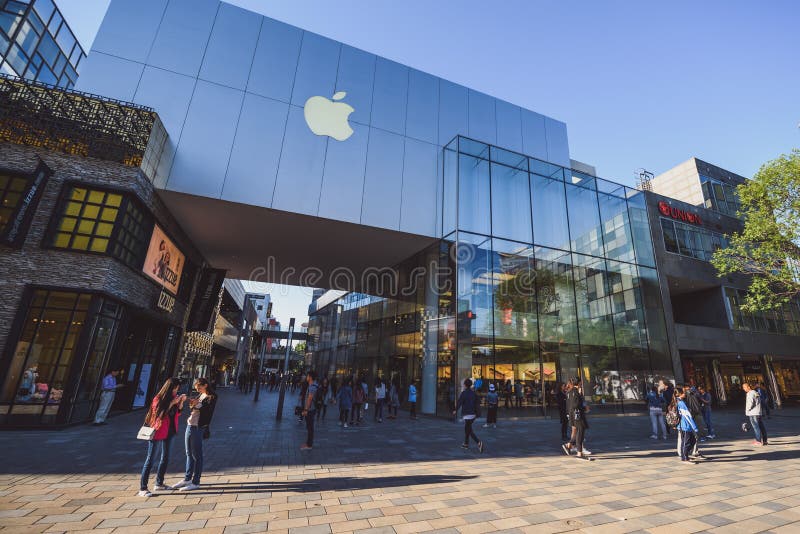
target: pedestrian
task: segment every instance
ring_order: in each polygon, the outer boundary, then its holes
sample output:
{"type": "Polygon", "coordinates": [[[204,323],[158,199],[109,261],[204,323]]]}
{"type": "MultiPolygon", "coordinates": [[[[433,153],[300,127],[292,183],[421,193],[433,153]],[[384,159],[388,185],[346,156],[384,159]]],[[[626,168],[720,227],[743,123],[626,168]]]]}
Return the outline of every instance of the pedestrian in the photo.
{"type": "Polygon", "coordinates": [[[487,417],[486,422],[483,426],[487,429],[490,425],[494,428],[497,428],[497,419],[499,400],[499,396],[496,391],[495,383],[490,383],[487,395],[487,417]]]}
{"type": "Polygon", "coordinates": [[[664,402],[663,396],[660,394],[657,386],[653,385],[647,395],[647,400],[652,429],[650,437],[652,439],[658,439],[659,434],[658,429],[661,428],[661,435],[665,441],[667,438],[667,432],[663,410],[664,402]]]}
{"type": "Polygon", "coordinates": [[[348,380],[344,385],[340,387],[337,393],[336,401],[339,407],[339,426],[348,427],[348,417],[353,404],[353,395],[352,380],[348,380]]]}
{"type": "Polygon", "coordinates": [[[116,390],[123,386],[116,383],[116,378],[119,373],[119,370],[110,370],[103,379],[101,388],[100,403],[98,407],[93,425],[97,426],[106,424],[106,420],[114,399],[116,390]]]}
{"type": "Polygon", "coordinates": [[[762,446],[768,444],[767,434],[762,415],[762,400],[756,388],[757,384],[754,382],[745,382],[742,387],[746,395],[745,415],[748,417],[756,439],[751,443],[756,446],[762,446]]]}
{"type": "Polygon", "coordinates": [[[687,462],[684,465],[695,463],[693,459],[690,460],[690,452],[696,444],[698,428],[692,415],[690,410],[685,401],[687,394],[684,388],[679,387],[675,389],[677,409],[680,419],[678,426],[679,440],[681,444],[681,453],[680,457],[682,462],[687,462]]]}
{"type": "Polygon", "coordinates": [[[362,420],[362,415],[361,408],[366,398],[362,385],[362,381],[359,379],[355,384],[353,390],[352,413],[351,411],[350,425],[360,425],[362,420]]]}
{"type": "Polygon", "coordinates": [[[556,383],[556,389],[555,397],[558,409],[561,426],[561,438],[563,442],[569,441],[568,429],[570,428],[566,405],[566,397],[567,384],[556,383]]]}
{"type": "Polygon", "coordinates": [[[504,393],[505,405],[506,410],[511,407],[511,398],[513,390],[513,386],[511,381],[512,380],[508,379],[505,384],[504,393]]]}
{"type": "Polygon", "coordinates": [[[479,452],[483,452],[484,445],[474,432],[473,425],[476,417],[478,401],[478,397],[472,389],[472,380],[468,378],[463,381],[463,389],[458,399],[453,415],[455,417],[460,407],[464,422],[464,441],[462,448],[469,449],[469,439],[472,438],[477,444],[479,452]]]}
{"type": "Polygon", "coordinates": [[[315,380],[316,376],[315,371],[309,371],[306,376],[307,392],[302,414],[305,418],[307,433],[307,437],[306,442],[299,448],[302,450],[311,450],[313,446],[314,428],[314,421],[315,399],[319,394],[319,387],[315,380]]]}
{"type": "Polygon", "coordinates": [[[300,387],[300,391],[298,399],[298,405],[301,409],[300,408],[300,413],[298,417],[298,423],[303,423],[305,415],[303,410],[304,404],[306,400],[306,396],[308,385],[307,380],[303,380],[299,387],[300,387]]]}
{"type": "Polygon", "coordinates": [[[584,446],[585,431],[589,428],[588,422],[586,419],[587,407],[579,386],[580,382],[577,377],[571,379],[568,384],[566,404],[567,412],[570,423],[573,429],[573,438],[561,447],[568,456],[574,450],[578,458],[587,459],[588,452],[584,446]]]}
{"type": "Polygon", "coordinates": [[[522,406],[524,395],[524,390],[523,385],[520,380],[516,379],[514,384],[515,404],[517,408],[521,408],[522,406]]]}
{"type": "Polygon", "coordinates": [[[761,401],[762,416],[764,416],[768,419],[772,419],[770,413],[772,400],[770,395],[767,389],[763,383],[759,381],[757,391],[759,394],[761,401]]]}
{"type": "Polygon", "coordinates": [[[172,489],[177,489],[181,491],[191,491],[199,489],[204,462],[203,449],[203,440],[210,436],[210,425],[216,405],[217,395],[206,378],[197,378],[194,383],[194,388],[198,393],[189,400],[190,412],[185,433],[186,470],[183,480],[172,486],[172,489]]]}
{"type": "Polygon", "coordinates": [[[149,477],[155,457],[156,447],[160,448],[160,457],[156,477],[156,482],[153,491],[162,491],[170,488],[163,483],[168,464],[171,443],[178,430],[180,412],[186,399],[186,395],[177,395],[181,382],[175,378],[169,378],[154,397],[150,405],[144,424],[154,429],[153,439],[148,442],[147,455],[142,469],[140,481],[140,491],[136,494],[141,497],[149,497],[153,495],[148,489],[149,477]]]}
{"type": "Polygon", "coordinates": [[[706,438],[712,439],[716,438],[713,428],[711,411],[712,399],[711,393],[703,385],[698,386],[699,398],[701,405],[702,416],[708,433],[706,438]]]}
{"type": "Polygon", "coordinates": [[[327,406],[332,398],[329,382],[327,377],[324,377],[320,385],[320,393],[318,396],[319,400],[315,405],[316,415],[317,421],[324,421],[327,411],[327,406]]]}
{"type": "Polygon", "coordinates": [[[388,418],[392,419],[396,419],[398,414],[398,410],[400,405],[399,390],[398,386],[394,380],[391,384],[388,396],[389,408],[389,413],[388,418]]]}
{"type": "Polygon", "coordinates": [[[410,415],[411,419],[417,419],[416,410],[417,394],[417,390],[413,380],[409,386],[408,395],[408,399],[410,406],[410,415]]]}
{"type": "Polygon", "coordinates": [[[374,391],[375,397],[375,409],[374,420],[380,423],[384,422],[383,421],[383,407],[385,402],[386,396],[386,386],[379,376],[375,381],[375,387],[374,391]]]}
{"type": "MultiPolygon", "coordinates": [[[[668,405],[673,402],[674,396],[674,387],[671,381],[665,381],[663,379],[659,381],[659,391],[662,395],[666,404],[668,405]]],[[[669,423],[666,425],[667,431],[668,436],[671,431],[669,423]]]]}

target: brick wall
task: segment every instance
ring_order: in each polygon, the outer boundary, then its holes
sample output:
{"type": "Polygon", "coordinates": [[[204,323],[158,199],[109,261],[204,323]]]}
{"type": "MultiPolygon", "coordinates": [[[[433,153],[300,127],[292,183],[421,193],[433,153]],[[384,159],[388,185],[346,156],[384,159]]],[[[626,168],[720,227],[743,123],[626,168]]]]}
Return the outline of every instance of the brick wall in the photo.
{"type": "Polygon", "coordinates": [[[8,248],[0,244],[0,287],[3,291],[0,306],[0,355],[2,355],[12,323],[17,312],[25,285],[46,285],[82,290],[102,291],[159,319],[184,328],[188,314],[187,304],[177,302],[171,314],[153,309],[160,290],[159,286],[140,272],[111,257],[42,247],[43,241],[65,180],[125,189],[134,193],[153,214],[157,222],[171,237],[190,261],[201,267],[205,261],[156,195],[152,185],[137,168],[102,160],[52,152],[44,149],[0,142],[0,168],[30,173],[34,170],[40,157],[53,172],[37,208],[22,249],[8,248]]]}

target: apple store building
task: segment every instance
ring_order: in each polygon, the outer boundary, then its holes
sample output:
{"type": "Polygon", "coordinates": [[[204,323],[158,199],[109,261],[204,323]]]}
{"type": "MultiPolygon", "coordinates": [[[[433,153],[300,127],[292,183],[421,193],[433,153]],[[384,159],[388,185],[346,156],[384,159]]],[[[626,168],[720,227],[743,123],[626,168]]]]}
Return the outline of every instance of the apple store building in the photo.
{"type": "Polygon", "coordinates": [[[565,123],[426,73],[218,0],[112,0],[77,83],[77,89],[154,108],[169,136],[152,180],[159,196],[212,268],[226,269],[229,277],[330,289],[312,304],[308,365],[338,380],[354,375],[393,381],[404,391],[414,382],[419,392],[417,410],[445,414],[461,379],[473,377],[483,394],[492,382],[521,414],[540,415],[552,409],[555,384],[575,375],[583,377],[588,399],[600,409],[617,412],[640,410],[646,385],[673,374],[643,193],[594,176],[592,169],[571,160],[565,123]]]}

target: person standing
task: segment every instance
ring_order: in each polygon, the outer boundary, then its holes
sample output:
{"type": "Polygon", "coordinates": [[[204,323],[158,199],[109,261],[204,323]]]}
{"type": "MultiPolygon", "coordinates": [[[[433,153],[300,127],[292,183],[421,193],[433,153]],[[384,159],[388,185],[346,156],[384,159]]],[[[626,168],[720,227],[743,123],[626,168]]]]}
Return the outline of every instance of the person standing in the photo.
{"type": "Polygon", "coordinates": [[[315,380],[316,376],[315,371],[309,371],[306,376],[307,388],[305,401],[303,407],[302,416],[306,419],[307,437],[306,442],[299,448],[302,450],[311,450],[313,446],[314,430],[314,424],[315,398],[318,394],[319,387],[315,380]]]}
{"type": "Polygon", "coordinates": [[[699,397],[698,397],[701,403],[701,410],[703,419],[708,433],[706,438],[713,439],[716,437],[713,429],[711,411],[712,397],[710,392],[702,385],[698,387],[699,397]]]}
{"type": "Polygon", "coordinates": [[[658,429],[661,428],[661,435],[665,441],[667,438],[667,433],[664,415],[663,412],[664,400],[662,396],[659,392],[657,386],[653,385],[647,395],[647,400],[652,429],[650,439],[658,439],[659,434],[658,429]]]}
{"type": "MultiPolygon", "coordinates": [[[[659,385],[659,391],[662,395],[666,404],[672,403],[674,398],[674,387],[671,381],[660,380],[659,385]]],[[[670,433],[670,426],[666,425],[668,436],[670,433]]]]}
{"type": "Polygon", "coordinates": [[[117,384],[116,378],[119,373],[118,370],[110,370],[103,379],[101,389],[100,403],[98,407],[93,425],[97,426],[107,424],[105,422],[115,397],[115,393],[118,388],[123,386],[117,384]]]}
{"type": "Polygon", "coordinates": [[[681,453],[680,457],[682,462],[695,463],[688,458],[693,448],[696,443],[698,428],[695,422],[694,418],[685,401],[686,397],[686,391],[682,388],[675,388],[677,408],[680,419],[678,426],[679,438],[681,445],[681,453]]]}
{"type": "Polygon", "coordinates": [[[762,415],[762,401],[757,391],[755,382],[745,382],[742,387],[746,394],[746,399],[745,414],[749,419],[755,435],[755,439],[752,445],[759,446],[768,445],[767,434],[762,415]]]}
{"type": "Polygon", "coordinates": [[[567,395],[566,394],[567,385],[565,384],[557,383],[555,397],[558,409],[561,426],[561,439],[565,442],[571,438],[568,433],[569,425],[569,421],[567,413],[566,402],[567,395]]]}
{"type": "Polygon", "coordinates": [[[348,380],[344,385],[340,387],[337,393],[336,401],[339,406],[339,426],[348,427],[348,419],[353,403],[353,395],[352,380],[348,380]]]}
{"type": "Polygon", "coordinates": [[[145,425],[154,429],[154,434],[152,440],[148,441],[147,455],[141,471],[139,497],[149,497],[153,495],[148,489],[149,478],[155,457],[156,447],[160,448],[160,457],[157,469],[156,480],[154,491],[160,491],[170,489],[163,483],[168,464],[170,447],[172,440],[177,433],[181,410],[186,399],[186,395],[177,395],[181,382],[175,378],[168,378],[152,401],[145,420],[145,425]]]}
{"type": "Polygon", "coordinates": [[[353,389],[353,396],[352,409],[350,421],[350,425],[360,424],[362,420],[362,414],[361,409],[362,405],[366,399],[360,378],[356,382],[353,389]]]}
{"type": "Polygon", "coordinates": [[[524,390],[523,385],[520,380],[516,379],[514,384],[515,406],[520,409],[522,406],[524,395],[524,390]]]}
{"type": "Polygon", "coordinates": [[[410,406],[410,415],[411,419],[417,419],[416,413],[417,391],[416,387],[413,380],[409,386],[408,395],[408,399],[410,406]]]}
{"type": "Polygon", "coordinates": [[[298,423],[303,423],[304,419],[303,407],[306,399],[306,395],[308,386],[307,380],[303,380],[300,386],[300,391],[298,399],[298,404],[301,408],[301,412],[298,418],[298,423]]]}
{"type": "Polygon", "coordinates": [[[584,399],[579,387],[580,382],[578,378],[572,378],[569,383],[568,387],[566,405],[568,415],[574,434],[574,438],[569,443],[562,445],[562,448],[568,456],[574,448],[577,457],[583,459],[587,458],[587,452],[585,452],[584,443],[585,432],[589,427],[586,417],[587,410],[584,399]]]}
{"type": "Polygon", "coordinates": [[[453,416],[456,417],[459,408],[461,409],[462,417],[464,421],[464,442],[461,448],[469,449],[469,439],[472,438],[477,444],[479,452],[483,452],[483,443],[474,432],[473,427],[477,411],[478,397],[472,389],[472,380],[468,378],[463,381],[463,389],[457,401],[453,416]]]}
{"type": "Polygon", "coordinates": [[[511,381],[512,380],[508,379],[505,384],[504,398],[505,400],[505,408],[508,409],[511,407],[511,398],[513,390],[513,386],[511,381]]]}
{"type": "Polygon", "coordinates": [[[487,398],[487,417],[486,422],[483,426],[487,429],[490,425],[494,428],[496,428],[499,400],[499,396],[496,391],[495,384],[490,382],[487,398]]]}
{"type": "Polygon", "coordinates": [[[327,404],[332,400],[332,395],[329,383],[328,378],[324,377],[320,386],[320,394],[317,396],[319,401],[315,401],[315,408],[317,421],[324,421],[327,411],[327,404]]]}
{"type": "Polygon", "coordinates": [[[398,411],[400,404],[398,388],[397,384],[393,381],[391,384],[388,397],[389,405],[389,413],[388,418],[393,419],[397,418],[398,411]]]}
{"type": "Polygon", "coordinates": [[[216,395],[206,378],[196,378],[193,388],[200,394],[190,399],[189,404],[191,409],[187,422],[185,435],[186,468],[183,480],[172,486],[172,489],[177,489],[183,491],[191,491],[199,489],[204,460],[203,453],[203,442],[210,434],[209,428],[216,404],[216,395]]]}
{"type": "Polygon", "coordinates": [[[386,396],[386,387],[382,380],[378,377],[375,382],[375,409],[374,420],[380,423],[384,422],[383,421],[383,407],[385,402],[386,396]]]}

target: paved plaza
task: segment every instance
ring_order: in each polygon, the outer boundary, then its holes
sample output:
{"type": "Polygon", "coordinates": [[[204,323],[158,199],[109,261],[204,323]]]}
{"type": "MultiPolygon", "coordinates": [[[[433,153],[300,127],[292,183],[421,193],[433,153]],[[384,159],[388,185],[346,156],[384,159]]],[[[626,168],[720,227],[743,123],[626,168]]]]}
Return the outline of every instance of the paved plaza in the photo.
{"type": "MultiPolygon", "coordinates": [[[[210,438],[205,444],[206,467],[199,492],[161,492],[148,499],[135,496],[147,445],[134,439],[142,418],[141,412],[112,417],[106,427],[79,426],[60,431],[7,431],[0,433],[0,446],[4,456],[0,471],[0,532],[204,532],[370,533],[447,532],[781,532],[800,533],[800,487],[798,483],[800,412],[786,408],[767,422],[772,445],[757,449],[739,427],[744,418],[739,411],[716,412],[718,439],[704,444],[702,451],[710,458],[694,466],[678,462],[674,440],[650,441],[649,420],[644,417],[595,417],[586,445],[594,452],[592,462],[569,458],[560,451],[558,422],[544,419],[504,421],[502,408],[498,429],[476,428],[487,446],[485,452],[461,450],[462,425],[433,417],[411,422],[402,411],[398,420],[374,423],[369,412],[366,426],[344,429],[337,426],[333,412],[320,427],[313,451],[299,451],[306,430],[290,415],[278,424],[274,419],[277,394],[263,393],[259,403],[235,390],[222,391],[210,438]]],[[[167,484],[180,481],[185,457],[181,434],[173,443],[167,484]]],[[[287,415],[296,403],[287,397],[287,415]]]]}

